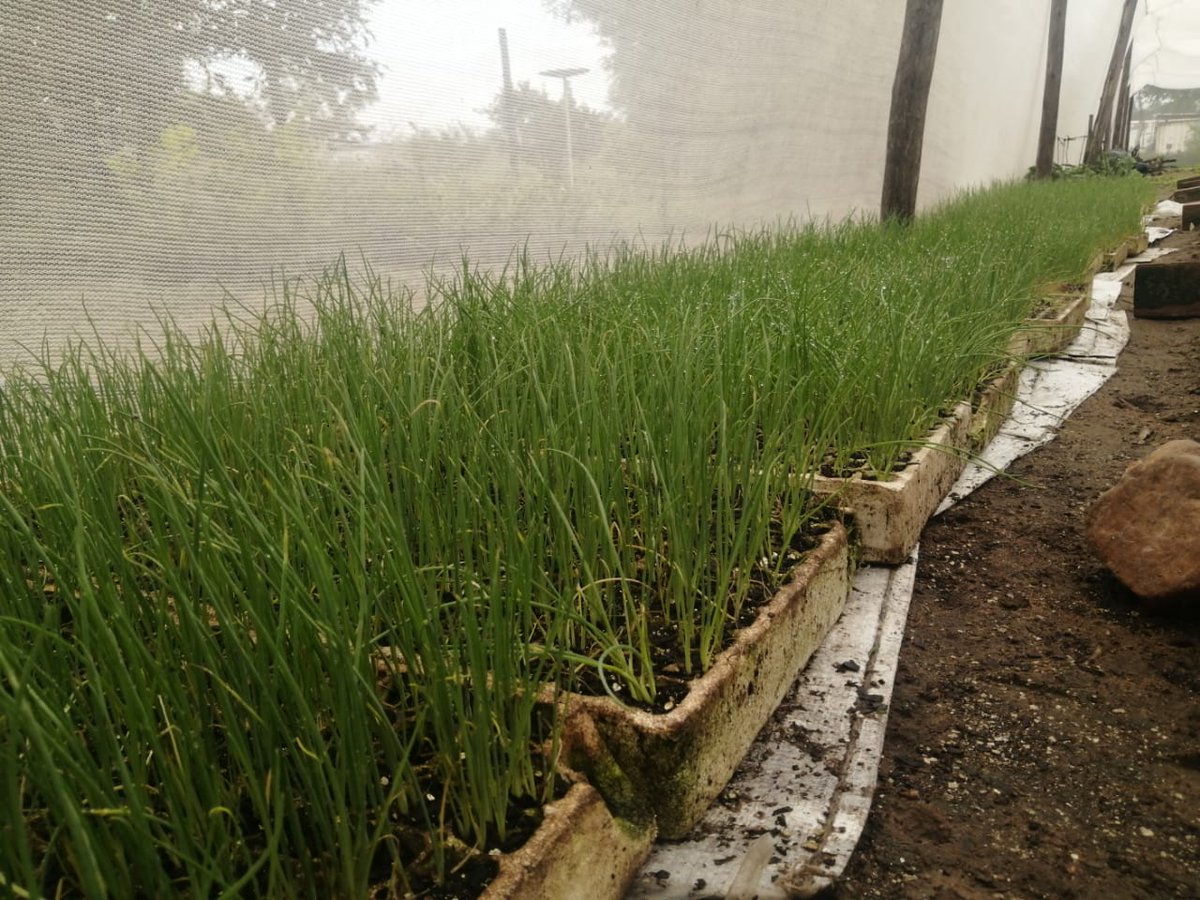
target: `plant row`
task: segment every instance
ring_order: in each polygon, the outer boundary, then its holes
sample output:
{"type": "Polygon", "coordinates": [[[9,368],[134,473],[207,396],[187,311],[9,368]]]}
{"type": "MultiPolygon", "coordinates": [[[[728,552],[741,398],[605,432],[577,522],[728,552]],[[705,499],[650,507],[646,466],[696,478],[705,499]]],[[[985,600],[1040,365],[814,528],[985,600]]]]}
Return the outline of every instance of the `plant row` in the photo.
{"type": "Polygon", "coordinates": [[[885,472],[997,361],[1045,283],[1078,278],[1099,249],[1136,229],[1146,188],[1137,180],[1003,186],[959,198],[906,227],[865,223],[768,229],[539,263],[517,254],[503,273],[463,269],[425,286],[431,303],[414,313],[411,293],[337,265],[312,285],[287,283],[265,314],[237,306],[199,337],[172,329],[132,350],[93,345],[7,373],[0,406],[0,883],[17,894],[363,896],[373,884],[418,891],[509,836],[514,810],[553,796],[554,714],[537,712],[542,686],[574,687],[585,676],[628,702],[654,703],[664,665],[684,674],[706,671],[755,597],[780,586],[821,511],[808,489],[821,462],[865,454],[885,472]]]}

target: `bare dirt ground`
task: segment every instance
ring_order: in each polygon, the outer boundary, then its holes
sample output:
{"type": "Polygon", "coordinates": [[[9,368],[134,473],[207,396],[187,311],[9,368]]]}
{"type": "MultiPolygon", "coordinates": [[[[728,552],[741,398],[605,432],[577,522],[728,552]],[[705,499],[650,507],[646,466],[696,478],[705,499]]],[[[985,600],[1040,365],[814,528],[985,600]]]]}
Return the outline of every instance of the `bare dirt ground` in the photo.
{"type": "MultiPolygon", "coordinates": [[[[1132,595],[1103,568],[1083,540],[1085,513],[1096,497],[1115,482],[1128,464],[1171,438],[1200,439],[1200,319],[1156,321],[1131,318],[1131,338],[1114,377],[1067,421],[1058,439],[1014,464],[1010,478],[995,479],[926,527],[921,544],[917,580],[893,699],[878,794],[864,835],[837,898],[1200,898],[1200,596],[1152,609],[1132,595]]],[[[1200,250],[1200,232],[1165,240],[1192,256],[1200,250]]],[[[1118,308],[1132,309],[1128,285],[1118,308]]]]}

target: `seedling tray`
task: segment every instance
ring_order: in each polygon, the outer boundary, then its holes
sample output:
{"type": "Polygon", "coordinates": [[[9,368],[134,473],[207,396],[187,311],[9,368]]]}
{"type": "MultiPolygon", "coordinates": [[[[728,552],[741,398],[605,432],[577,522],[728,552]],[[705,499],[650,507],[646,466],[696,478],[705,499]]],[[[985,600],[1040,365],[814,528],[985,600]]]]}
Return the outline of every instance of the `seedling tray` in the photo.
{"type": "Polygon", "coordinates": [[[656,825],[660,837],[680,838],[693,827],[722,789],[787,690],[841,613],[850,591],[852,557],[846,530],[836,522],[795,571],[792,580],[761,610],[753,623],[736,633],[733,644],[719,655],[711,669],[693,683],[688,693],[671,712],[659,714],[626,706],[607,696],[569,695],[565,701],[564,758],[568,766],[583,773],[600,791],[614,813],[632,821],[656,825]]]}
{"type": "Polygon", "coordinates": [[[924,525],[965,467],[972,417],[972,404],[963,401],[930,435],[905,468],[885,481],[867,480],[860,472],[848,477],[816,476],[813,489],[818,496],[829,499],[852,515],[854,528],[861,547],[862,559],[867,562],[890,564],[904,563],[916,545],[924,525]]]}
{"type": "Polygon", "coordinates": [[[561,798],[546,807],[542,824],[521,848],[500,857],[498,874],[482,895],[481,900],[618,900],[624,896],[638,869],[648,856],[655,837],[653,823],[636,824],[613,816],[596,789],[586,783],[577,783],[561,798]]]}

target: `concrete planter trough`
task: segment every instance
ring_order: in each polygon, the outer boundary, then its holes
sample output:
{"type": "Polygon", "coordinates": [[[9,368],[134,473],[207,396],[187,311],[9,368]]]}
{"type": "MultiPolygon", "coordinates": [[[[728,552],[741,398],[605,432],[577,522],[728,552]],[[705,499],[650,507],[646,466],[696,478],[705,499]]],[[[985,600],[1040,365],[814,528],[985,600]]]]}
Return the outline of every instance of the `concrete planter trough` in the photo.
{"type": "Polygon", "coordinates": [[[995,435],[1013,408],[1023,363],[1019,360],[1007,366],[979,389],[972,401],[959,404],[951,415],[938,426],[904,469],[886,480],[869,479],[860,473],[845,478],[817,476],[814,481],[814,493],[831,500],[852,517],[864,562],[896,565],[905,562],[918,542],[923,527],[961,474],[970,455],[982,449],[995,435]]]}
{"type": "Polygon", "coordinates": [[[598,791],[588,784],[576,783],[563,797],[547,806],[542,824],[521,848],[500,857],[498,874],[481,896],[481,900],[618,900],[623,897],[641,865],[648,856],[655,837],[653,824],[636,824],[616,817],[611,813],[598,791]]]}
{"type": "Polygon", "coordinates": [[[1053,355],[1062,351],[1074,340],[1083,324],[1091,301],[1089,289],[1066,290],[1048,295],[1045,299],[1048,308],[1041,316],[1028,319],[1022,328],[1016,333],[1010,346],[1010,352],[1016,358],[1026,358],[1053,355]]]}
{"type": "Polygon", "coordinates": [[[1091,300],[1091,283],[1099,271],[1114,271],[1128,259],[1145,251],[1149,245],[1148,236],[1144,233],[1126,238],[1117,249],[1107,253],[1080,278],[1081,289],[1064,285],[1043,297],[1047,308],[1042,314],[1028,319],[1014,337],[1009,351],[1014,357],[1025,358],[1053,355],[1061,352],[1074,341],[1084,323],[1091,300]]]}
{"type": "Polygon", "coordinates": [[[1017,395],[1023,362],[1014,362],[985,384],[978,393],[973,403],[968,437],[970,451],[975,452],[981,451],[997,433],[1012,411],[1017,395]]]}
{"type": "Polygon", "coordinates": [[[1128,257],[1138,255],[1146,250],[1148,246],[1148,237],[1143,233],[1131,236],[1125,239],[1120,246],[1104,254],[1102,265],[1102,271],[1113,271],[1125,262],[1128,257]]]}
{"type": "Polygon", "coordinates": [[[971,404],[964,402],[956,407],[952,415],[936,428],[904,469],[887,480],[870,480],[857,473],[847,478],[816,476],[813,489],[818,496],[828,498],[852,515],[854,527],[860,542],[863,562],[899,564],[906,560],[916,545],[924,525],[965,467],[973,412],[971,404]]]}
{"type": "Polygon", "coordinates": [[[569,695],[564,702],[563,759],[567,765],[585,776],[619,817],[655,827],[660,837],[677,838],[687,834],[721,791],[759,732],[843,610],[852,580],[852,557],[846,530],[837,522],[795,570],[792,580],[761,608],[755,622],[736,633],[733,644],[719,655],[710,671],[693,682],[687,695],[669,712],[658,714],[624,706],[609,697],[569,695]]]}
{"type": "MultiPolygon", "coordinates": [[[[840,615],[850,591],[852,558],[847,530],[836,524],[798,569],[791,582],[776,595],[672,711],[658,714],[623,706],[611,698],[571,694],[563,701],[565,722],[561,759],[588,780],[548,807],[542,826],[522,848],[501,858],[499,874],[483,895],[484,900],[622,898],[657,838],[680,839],[690,831],[725,786],[758,733],[840,615]]],[[[1048,294],[1046,311],[1025,323],[1009,346],[1015,359],[935,429],[907,467],[886,481],[870,480],[857,473],[849,478],[816,477],[814,491],[831,499],[851,515],[863,561],[898,565],[909,557],[926,522],[964,468],[968,454],[983,448],[1013,410],[1023,359],[1060,353],[1078,335],[1090,302],[1090,287],[1048,294]]],[[[1083,280],[1089,284],[1096,269],[1112,270],[1147,247],[1142,235],[1105,254],[1083,280]]]]}

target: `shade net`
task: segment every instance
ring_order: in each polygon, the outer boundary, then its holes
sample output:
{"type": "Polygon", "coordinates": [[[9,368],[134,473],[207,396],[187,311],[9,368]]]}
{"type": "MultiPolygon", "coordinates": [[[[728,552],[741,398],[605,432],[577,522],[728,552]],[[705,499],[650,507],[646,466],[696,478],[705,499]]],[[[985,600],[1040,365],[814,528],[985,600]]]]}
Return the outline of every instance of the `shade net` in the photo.
{"type": "MultiPolygon", "coordinates": [[[[140,330],[153,335],[164,314],[191,328],[207,321],[222,301],[262,304],[282,276],[309,276],[344,255],[351,271],[370,270],[421,292],[422,273],[461,265],[503,266],[519,246],[536,259],[627,241],[699,240],[715,229],[875,214],[880,196],[890,101],[905,11],[901,0],[323,0],[5,0],[0,12],[0,364],[47,347],[54,353],[72,335],[124,340],[140,330]]],[[[954,0],[946,4],[927,121],[920,204],[927,207],[963,187],[1021,175],[1034,160],[1045,66],[1050,0],[954,0]]],[[[1119,0],[1071,3],[1059,135],[1081,135],[1096,106],[1119,20],[1119,0]]],[[[1162,51],[1187,56],[1188,48],[1164,41],[1162,51]]]]}

